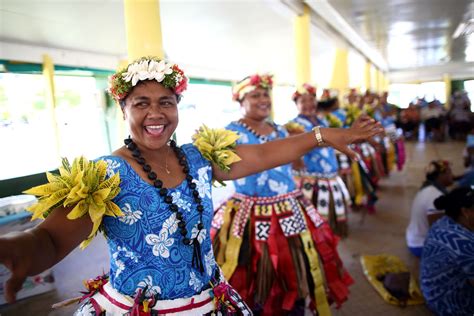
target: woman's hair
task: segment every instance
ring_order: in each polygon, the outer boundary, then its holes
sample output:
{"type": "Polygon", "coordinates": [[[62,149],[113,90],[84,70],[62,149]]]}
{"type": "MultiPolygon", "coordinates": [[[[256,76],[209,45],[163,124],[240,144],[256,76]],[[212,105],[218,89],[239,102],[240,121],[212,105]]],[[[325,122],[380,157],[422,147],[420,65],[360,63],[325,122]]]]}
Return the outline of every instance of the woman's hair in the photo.
{"type": "Polygon", "coordinates": [[[430,162],[426,169],[426,181],[432,182],[436,180],[439,175],[445,172],[446,172],[450,165],[448,161],[444,160],[436,160],[430,162]]]}
{"type": "Polygon", "coordinates": [[[470,188],[465,187],[461,187],[453,190],[449,193],[441,196],[435,199],[434,203],[435,207],[439,210],[444,210],[446,215],[456,220],[460,214],[462,208],[469,208],[473,206],[474,202],[474,190],[470,188]]]}
{"type": "Polygon", "coordinates": [[[319,101],[318,104],[318,108],[325,110],[330,109],[331,109],[338,100],[337,98],[330,98],[328,99],[319,101]]]}

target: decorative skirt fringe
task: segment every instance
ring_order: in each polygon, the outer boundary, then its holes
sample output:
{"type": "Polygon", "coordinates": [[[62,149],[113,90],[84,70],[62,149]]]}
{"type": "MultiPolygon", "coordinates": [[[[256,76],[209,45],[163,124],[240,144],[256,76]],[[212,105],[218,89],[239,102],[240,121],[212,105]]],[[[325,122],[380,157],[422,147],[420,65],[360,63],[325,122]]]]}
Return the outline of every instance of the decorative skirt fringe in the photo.
{"type": "Polygon", "coordinates": [[[337,251],[338,237],[334,235],[326,221],[318,213],[310,201],[305,198],[300,190],[274,197],[262,198],[235,194],[217,209],[213,221],[211,233],[216,260],[221,267],[224,275],[256,313],[260,315],[284,315],[291,311],[298,314],[297,310],[317,311],[321,315],[330,315],[329,305],[334,301],[339,307],[347,298],[349,293],[348,286],[354,282],[344,268],[337,251]]]}
{"type": "Polygon", "coordinates": [[[312,201],[317,208],[318,212],[328,221],[331,228],[339,237],[347,237],[348,233],[347,217],[351,206],[351,197],[346,185],[343,181],[341,177],[338,176],[327,178],[307,175],[305,176],[295,176],[295,181],[298,187],[303,193],[306,198],[312,201]]]}

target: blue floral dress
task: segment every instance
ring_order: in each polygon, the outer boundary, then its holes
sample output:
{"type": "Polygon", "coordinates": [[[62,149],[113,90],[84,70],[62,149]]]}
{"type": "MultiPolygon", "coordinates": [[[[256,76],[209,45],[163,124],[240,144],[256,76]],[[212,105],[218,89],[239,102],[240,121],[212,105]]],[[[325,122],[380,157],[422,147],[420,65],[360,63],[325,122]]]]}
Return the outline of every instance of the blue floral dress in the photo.
{"type": "MultiPolygon", "coordinates": [[[[211,290],[211,282],[215,286],[224,282],[214,258],[209,230],[213,213],[211,194],[212,166],[193,145],[188,144],[181,147],[187,159],[189,169],[204,208],[202,218],[205,229],[198,234],[197,228],[200,218],[192,191],[186,179],[174,188],[168,188],[168,193],[183,215],[188,233],[187,237],[194,239],[197,234],[204,268],[203,272],[193,266],[193,246],[183,244],[183,238],[178,228],[178,220],[156,188],[142,179],[126,160],[117,156],[105,156],[98,158],[107,162],[107,177],[119,172],[120,178],[120,192],[112,201],[120,207],[124,215],[120,217],[104,216],[102,223],[102,230],[108,243],[110,255],[110,268],[109,279],[104,283],[100,277],[90,282],[100,285],[94,288],[75,315],[100,315],[105,309],[106,315],[121,315],[137,308],[142,312],[145,305],[136,305],[137,299],[142,304],[144,298],[149,299],[150,307],[158,300],[157,308],[171,307],[171,310],[186,306],[185,314],[193,313],[204,314],[194,310],[194,298],[203,299],[206,304],[201,304],[200,308],[214,308],[213,294],[203,292],[211,290]]],[[[250,315],[248,308],[235,291],[228,287],[225,292],[237,303],[235,307],[245,315],[250,315]]],[[[158,315],[158,311],[149,309],[149,313],[140,313],[139,315],[158,315]]],[[[218,309],[221,313],[226,314],[224,310],[218,309]]]]}
{"type": "Polygon", "coordinates": [[[474,287],[468,280],[474,280],[474,233],[456,222],[448,216],[444,216],[433,224],[429,232],[423,248],[423,252],[421,262],[421,287],[423,294],[430,309],[437,315],[448,315],[457,316],[474,314],[474,287]]]}
{"type": "MultiPolygon", "coordinates": [[[[212,233],[216,259],[226,278],[253,310],[261,315],[280,315],[305,306],[297,305],[307,299],[322,314],[329,312],[329,302],[334,301],[339,305],[347,299],[347,288],[353,281],[343,267],[337,251],[337,240],[328,225],[318,213],[311,202],[297,189],[293,179],[291,165],[287,164],[233,181],[237,192],[216,210],[212,224],[212,233]],[[325,289],[329,289],[327,298],[325,289]]],[[[259,135],[241,122],[232,122],[226,128],[237,132],[240,137],[238,145],[260,144],[288,136],[288,132],[281,126],[273,125],[274,131],[268,135],[259,135]]]]}
{"type": "MultiPolygon", "coordinates": [[[[330,147],[324,147],[322,148],[316,148],[307,153],[303,158],[305,169],[303,170],[295,171],[295,180],[306,195],[316,206],[320,214],[324,216],[329,222],[331,227],[335,233],[343,237],[347,236],[347,215],[351,200],[349,192],[344,182],[338,175],[339,165],[335,150],[330,147]]],[[[315,126],[330,127],[326,119],[318,117],[316,123],[309,118],[303,115],[298,115],[293,121],[303,126],[306,132],[310,132],[315,126]]]]}
{"type": "MultiPolygon", "coordinates": [[[[193,248],[183,244],[177,225],[176,213],[170,211],[169,206],[159,194],[156,188],[142,179],[124,159],[116,156],[106,156],[100,158],[108,163],[108,175],[119,172],[121,180],[121,191],[114,200],[124,213],[124,217],[104,217],[103,227],[110,250],[110,281],[115,289],[124,294],[133,296],[137,289],[148,285],[149,292],[158,293],[162,299],[169,299],[192,296],[200,291],[204,285],[208,284],[216,266],[212,250],[210,236],[206,230],[200,233],[201,250],[204,255],[205,273],[201,273],[192,267],[193,248]]],[[[209,228],[212,216],[211,188],[212,170],[210,163],[204,159],[193,145],[181,146],[187,157],[191,173],[194,179],[205,210],[203,214],[203,224],[209,228]]],[[[191,190],[186,180],[174,188],[168,188],[174,203],[182,210],[188,231],[193,233],[197,231],[197,224],[199,220],[199,214],[196,210],[197,205],[193,199],[191,190]]]]}

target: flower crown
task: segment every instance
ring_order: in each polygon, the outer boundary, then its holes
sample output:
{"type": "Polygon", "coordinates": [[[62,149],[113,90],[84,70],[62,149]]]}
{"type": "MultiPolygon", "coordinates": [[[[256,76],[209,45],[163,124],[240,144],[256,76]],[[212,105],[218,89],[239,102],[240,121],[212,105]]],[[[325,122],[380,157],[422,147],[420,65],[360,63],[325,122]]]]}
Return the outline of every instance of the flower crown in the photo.
{"type": "Polygon", "coordinates": [[[254,75],[247,77],[238,83],[233,87],[233,100],[238,101],[242,100],[247,93],[251,92],[260,87],[261,88],[269,90],[272,89],[273,84],[272,75],[268,74],[258,75],[260,74],[254,74],[254,75]]]}
{"type": "Polygon", "coordinates": [[[316,96],[316,87],[313,86],[308,83],[305,83],[301,86],[293,93],[292,98],[293,101],[296,102],[298,98],[302,96],[302,95],[309,94],[315,96],[316,96]]]}
{"type": "Polygon", "coordinates": [[[116,73],[109,78],[109,87],[108,92],[117,102],[125,99],[135,85],[140,81],[151,80],[155,80],[160,83],[166,88],[173,90],[176,95],[180,95],[186,90],[188,80],[183,71],[175,64],[170,63],[157,57],[142,57],[116,73]]]}
{"type": "Polygon", "coordinates": [[[434,160],[436,161],[431,161],[427,167],[425,168],[425,172],[427,175],[431,175],[437,173],[444,173],[450,166],[450,162],[446,160],[434,160]]]}

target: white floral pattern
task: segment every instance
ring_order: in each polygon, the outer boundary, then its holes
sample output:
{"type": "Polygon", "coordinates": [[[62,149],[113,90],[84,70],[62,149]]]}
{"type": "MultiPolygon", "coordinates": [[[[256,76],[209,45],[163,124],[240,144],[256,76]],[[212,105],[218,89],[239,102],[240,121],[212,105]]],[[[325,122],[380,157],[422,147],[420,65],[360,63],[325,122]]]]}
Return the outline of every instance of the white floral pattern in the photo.
{"type": "Polygon", "coordinates": [[[149,298],[158,294],[161,294],[161,289],[160,287],[156,285],[154,287],[153,282],[153,280],[151,275],[149,275],[145,277],[145,279],[138,283],[138,287],[136,290],[137,293],[139,289],[145,290],[145,287],[147,287],[147,291],[145,294],[145,296],[149,298]]]}
{"type": "Polygon", "coordinates": [[[288,191],[288,185],[282,182],[279,182],[272,179],[271,178],[268,182],[270,190],[278,194],[286,194],[288,191]]]}
{"type": "Polygon", "coordinates": [[[174,243],[174,239],[168,237],[168,229],[164,228],[162,228],[159,234],[159,235],[154,234],[150,234],[146,235],[145,239],[148,244],[153,246],[152,251],[154,256],[160,257],[167,258],[170,256],[169,247],[173,245],[174,243]]]}
{"type": "Polygon", "coordinates": [[[129,203],[125,203],[125,205],[121,208],[124,214],[124,216],[118,217],[119,221],[120,221],[126,224],[131,225],[135,224],[136,222],[140,220],[143,214],[140,210],[132,211],[131,207],[129,203]]]}
{"type": "Polygon", "coordinates": [[[121,164],[117,161],[114,161],[110,159],[105,159],[105,160],[107,163],[106,173],[108,177],[112,177],[115,173],[115,170],[119,168],[121,164]]]}
{"type": "Polygon", "coordinates": [[[211,198],[211,191],[210,182],[208,174],[209,170],[211,167],[210,166],[206,166],[199,169],[198,170],[198,179],[193,179],[193,183],[197,184],[196,185],[196,190],[198,191],[201,198],[205,198],[206,197],[211,198]]]}
{"type": "Polygon", "coordinates": [[[237,179],[236,182],[238,185],[244,186],[246,183],[246,178],[239,178],[241,179],[237,179]]]}
{"type": "Polygon", "coordinates": [[[163,229],[167,229],[170,235],[177,231],[178,226],[178,222],[179,222],[176,218],[176,213],[172,213],[169,218],[165,221],[162,227],[163,229]]]}
{"type": "Polygon", "coordinates": [[[192,211],[191,210],[191,203],[186,201],[185,200],[181,198],[181,192],[177,191],[172,193],[171,194],[173,201],[173,203],[177,205],[179,208],[188,212],[192,211]]]}
{"type": "Polygon", "coordinates": [[[214,254],[212,248],[205,256],[205,263],[206,273],[210,276],[212,276],[212,274],[216,265],[214,254]]]}
{"type": "Polygon", "coordinates": [[[201,245],[204,240],[205,240],[207,233],[208,232],[204,229],[202,229],[199,233],[199,229],[197,227],[198,224],[195,224],[191,232],[191,239],[197,238],[198,241],[201,245]]]}
{"type": "Polygon", "coordinates": [[[116,278],[122,273],[125,268],[125,263],[120,260],[116,260],[115,263],[116,267],[115,276],[116,278]]]}
{"type": "Polygon", "coordinates": [[[189,286],[192,286],[195,291],[198,291],[202,289],[203,284],[201,280],[197,277],[194,271],[191,271],[190,274],[189,286]]]}
{"type": "Polygon", "coordinates": [[[268,179],[268,173],[264,171],[260,175],[257,179],[257,184],[258,186],[262,186],[265,185],[265,184],[268,179]]]}

